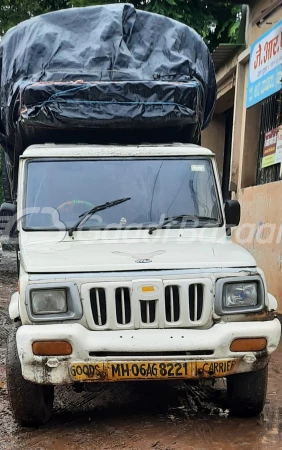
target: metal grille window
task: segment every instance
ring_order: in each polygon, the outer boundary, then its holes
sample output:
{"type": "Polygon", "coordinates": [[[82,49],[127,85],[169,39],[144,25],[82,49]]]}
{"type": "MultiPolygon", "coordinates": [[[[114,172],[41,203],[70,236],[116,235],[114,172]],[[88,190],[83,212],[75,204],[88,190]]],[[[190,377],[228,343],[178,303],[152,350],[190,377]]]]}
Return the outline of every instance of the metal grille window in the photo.
{"type": "Polygon", "coordinates": [[[196,322],[200,320],[203,312],[203,285],[201,284],[194,284],[189,286],[189,311],[190,319],[192,322],[196,322]]]}
{"type": "Polygon", "coordinates": [[[165,310],[166,318],[167,322],[173,323],[178,321],[180,317],[180,305],[179,290],[178,286],[173,285],[171,286],[167,286],[165,289],[165,310]]]}
{"type": "Polygon", "coordinates": [[[258,154],[257,177],[257,185],[273,182],[279,180],[280,164],[276,164],[265,168],[261,168],[261,164],[265,139],[265,133],[274,129],[282,124],[281,115],[282,89],[280,92],[273,95],[267,98],[261,102],[261,115],[260,130],[259,145],[258,154]]]}
{"type": "Polygon", "coordinates": [[[121,325],[125,325],[130,323],[131,319],[131,313],[130,292],[128,288],[125,288],[121,287],[116,289],[115,299],[116,307],[116,315],[117,323],[121,325]]]}
{"type": "Polygon", "coordinates": [[[96,326],[103,326],[106,324],[107,320],[106,303],[106,299],[105,290],[102,288],[94,288],[90,290],[90,300],[93,318],[94,322],[96,326]]]}

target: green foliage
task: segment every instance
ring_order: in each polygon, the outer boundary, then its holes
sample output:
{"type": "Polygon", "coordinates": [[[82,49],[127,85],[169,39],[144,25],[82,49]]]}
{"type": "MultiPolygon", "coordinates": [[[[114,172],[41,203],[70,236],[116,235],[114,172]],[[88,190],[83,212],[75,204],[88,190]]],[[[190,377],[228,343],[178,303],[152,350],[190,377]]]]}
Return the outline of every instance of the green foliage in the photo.
{"type": "Polygon", "coordinates": [[[241,7],[236,6],[238,7],[232,7],[232,17],[236,18],[235,19],[235,21],[230,18],[229,23],[228,31],[230,39],[235,42],[237,38],[239,30],[241,20],[242,16],[241,11],[241,7]]]}
{"type": "Polygon", "coordinates": [[[26,20],[34,16],[55,10],[69,7],[69,0],[0,0],[0,35],[5,33],[8,29],[22,21],[26,20]]]}
{"type": "MultiPolygon", "coordinates": [[[[128,2],[133,4],[137,8],[142,9],[159,14],[165,15],[188,25],[195,29],[204,39],[212,51],[221,42],[227,43],[230,42],[236,42],[241,16],[240,17],[241,6],[232,6],[232,1],[219,1],[215,2],[211,0],[129,0],[128,2]]],[[[86,6],[104,3],[119,3],[119,0],[104,1],[82,0],[71,0],[72,6],[86,6]]]]}
{"type": "MultiPolygon", "coordinates": [[[[205,40],[212,51],[220,42],[235,42],[237,37],[240,21],[240,13],[241,7],[232,5],[231,0],[227,1],[197,0],[131,0],[130,2],[137,8],[146,10],[167,16],[184,23],[194,28],[205,40]]],[[[51,11],[71,7],[78,7],[102,4],[119,3],[119,0],[31,0],[0,0],[0,35],[4,33],[11,27],[22,21],[34,16],[51,11]]]]}

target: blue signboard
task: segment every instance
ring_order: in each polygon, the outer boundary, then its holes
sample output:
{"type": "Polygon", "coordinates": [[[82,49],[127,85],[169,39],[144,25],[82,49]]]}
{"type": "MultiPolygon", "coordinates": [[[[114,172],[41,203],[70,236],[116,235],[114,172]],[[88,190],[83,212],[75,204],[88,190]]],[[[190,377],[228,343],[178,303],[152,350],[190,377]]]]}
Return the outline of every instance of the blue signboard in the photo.
{"type": "Polygon", "coordinates": [[[277,92],[282,88],[282,19],[273,27],[252,44],[250,51],[249,71],[248,78],[246,107],[248,108],[277,92]]]}

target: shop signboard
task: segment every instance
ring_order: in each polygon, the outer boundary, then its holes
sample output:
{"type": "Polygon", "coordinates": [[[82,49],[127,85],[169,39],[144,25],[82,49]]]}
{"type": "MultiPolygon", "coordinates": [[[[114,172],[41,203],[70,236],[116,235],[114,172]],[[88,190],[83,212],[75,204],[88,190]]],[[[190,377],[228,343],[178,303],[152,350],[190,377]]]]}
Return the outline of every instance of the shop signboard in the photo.
{"type": "Polygon", "coordinates": [[[277,92],[281,89],[282,85],[281,81],[282,77],[282,20],[281,20],[267,32],[262,35],[258,40],[254,42],[250,48],[250,55],[247,94],[246,107],[248,108],[277,92]]]}
{"type": "Polygon", "coordinates": [[[270,131],[265,134],[265,138],[263,151],[262,162],[261,167],[264,168],[275,164],[276,162],[277,134],[277,130],[275,129],[270,131]]]}

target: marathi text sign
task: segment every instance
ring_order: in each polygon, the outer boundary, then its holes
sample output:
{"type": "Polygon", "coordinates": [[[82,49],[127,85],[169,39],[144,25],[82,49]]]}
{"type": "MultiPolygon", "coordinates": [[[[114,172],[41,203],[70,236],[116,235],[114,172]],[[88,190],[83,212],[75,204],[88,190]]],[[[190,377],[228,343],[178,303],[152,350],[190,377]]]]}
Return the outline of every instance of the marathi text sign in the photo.
{"type": "Polygon", "coordinates": [[[270,131],[265,134],[265,140],[264,144],[262,162],[261,167],[264,168],[272,165],[276,163],[275,158],[276,154],[277,134],[277,130],[275,129],[270,131]]]}
{"type": "Polygon", "coordinates": [[[248,108],[268,97],[281,89],[282,85],[281,81],[282,75],[282,19],[266,33],[261,36],[250,48],[250,54],[249,71],[247,91],[247,98],[246,107],[248,108]]]}
{"type": "MultiPolygon", "coordinates": [[[[276,148],[275,159],[275,164],[277,163],[281,163],[282,161],[282,129],[280,128],[279,128],[277,136],[276,148]]],[[[281,165],[280,172],[281,172],[282,167],[282,163],[281,165]]]]}

